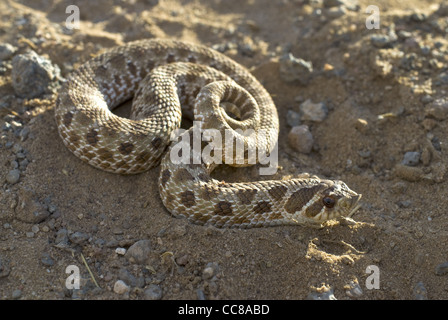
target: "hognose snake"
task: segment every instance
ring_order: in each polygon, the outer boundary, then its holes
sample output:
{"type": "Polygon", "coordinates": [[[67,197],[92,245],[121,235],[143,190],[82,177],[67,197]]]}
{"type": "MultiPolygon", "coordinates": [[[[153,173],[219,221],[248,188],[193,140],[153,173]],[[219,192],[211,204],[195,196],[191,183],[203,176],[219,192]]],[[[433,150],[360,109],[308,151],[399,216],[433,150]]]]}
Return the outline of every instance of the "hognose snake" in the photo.
{"type": "MultiPolygon", "coordinates": [[[[142,40],[114,48],[90,60],[71,73],[59,92],[55,111],[58,130],[63,142],[77,157],[102,170],[125,174],[140,173],[161,163],[159,189],[163,204],[174,216],[185,217],[191,222],[219,227],[238,227],[243,228],[289,224],[318,224],[330,219],[351,216],[358,208],[361,195],[351,190],[342,181],[311,178],[234,183],[221,182],[211,178],[210,173],[217,165],[186,163],[173,163],[169,148],[171,135],[180,125],[182,114],[190,115],[205,129],[230,130],[252,128],[256,133],[263,130],[269,133],[264,140],[236,134],[243,142],[245,147],[255,147],[268,152],[272,151],[278,138],[279,122],[275,106],[270,96],[261,84],[243,67],[224,55],[204,46],[169,40],[142,40]],[[111,110],[134,96],[130,119],[118,117],[111,110]]],[[[247,152],[244,164],[226,163],[232,165],[247,166],[247,152]]],[[[191,128],[184,135],[193,136],[191,128]]]]}

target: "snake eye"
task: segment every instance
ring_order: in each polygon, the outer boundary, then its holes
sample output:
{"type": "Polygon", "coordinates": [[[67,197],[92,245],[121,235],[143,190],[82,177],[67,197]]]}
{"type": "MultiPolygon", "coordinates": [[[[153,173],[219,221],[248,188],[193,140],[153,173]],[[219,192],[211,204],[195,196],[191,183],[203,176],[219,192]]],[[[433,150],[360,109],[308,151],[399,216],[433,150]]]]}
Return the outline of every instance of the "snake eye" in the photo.
{"type": "Polygon", "coordinates": [[[328,208],[333,208],[335,204],[335,200],[332,198],[327,196],[323,198],[323,204],[328,208]]]}

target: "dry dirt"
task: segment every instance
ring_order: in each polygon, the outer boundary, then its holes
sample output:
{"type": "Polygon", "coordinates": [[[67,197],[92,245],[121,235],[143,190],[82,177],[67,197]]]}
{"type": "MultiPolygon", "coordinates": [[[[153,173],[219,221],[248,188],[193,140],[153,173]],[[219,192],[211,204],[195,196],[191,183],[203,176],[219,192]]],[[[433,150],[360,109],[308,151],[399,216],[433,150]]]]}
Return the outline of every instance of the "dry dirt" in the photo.
{"type": "MultiPolygon", "coordinates": [[[[448,43],[446,39],[448,10],[439,10],[439,2],[434,0],[384,1],[359,0],[358,11],[347,10],[337,17],[319,1],[281,0],[146,0],[122,1],[9,0],[0,2],[0,43],[9,43],[18,48],[17,55],[31,49],[60,66],[63,77],[89,58],[111,47],[142,38],[168,38],[227,48],[224,53],[250,69],[272,95],[280,115],[279,171],[272,179],[287,179],[305,172],[324,177],[341,179],[363,196],[363,205],[354,217],[356,224],[332,222],[319,229],[289,226],[246,230],[218,229],[190,224],[185,220],[171,217],[159,199],[157,184],[159,168],[131,177],[102,172],[82,162],[66,149],[58,135],[54,118],[54,94],[31,99],[21,99],[16,96],[11,83],[10,57],[4,64],[6,69],[0,74],[1,126],[13,121],[30,130],[28,138],[22,139],[11,130],[2,129],[0,145],[0,299],[140,299],[155,297],[146,291],[152,285],[161,290],[163,299],[297,299],[334,297],[338,299],[448,299],[448,278],[443,263],[448,261],[448,208],[445,145],[448,140],[445,113],[439,118],[428,111],[431,101],[444,98],[448,87],[446,79],[448,43]],[[299,104],[308,99],[326,103],[329,115],[321,123],[308,123],[315,141],[311,154],[299,154],[288,145],[287,110],[299,111],[299,104]],[[287,83],[280,78],[279,60],[287,51],[313,64],[314,71],[309,84],[287,83]],[[135,264],[116,252],[117,247],[128,249],[137,240],[150,239],[151,257],[146,264],[135,264]],[[72,4],[79,6],[81,17],[80,29],[71,31],[65,28],[66,7],[72,4]],[[18,182],[11,184],[5,179],[15,160],[24,154],[29,161],[18,182]],[[82,277],[80,290],[70,290],[65,287],[68,265],[78,266],[82,277]],[[386,34],[394,27],[399,37],[386,49],[372,45],[371,35],[386,34]],[[380,30],[366,28],[366,7],[371,4],[380,6],[380,30]],[[379,289],[369,289],[367,267],[373,265],[379,272],[379,289]],[[405,152],[421,152],[420,163],[412,167],[401,165],[405,152]],[[119,278],[128,284],[131,290],[123,294],[114,293],[114,285],[119,278]],[[47,210],[49,216],[38,223],[28,222],[36,210],[47,210]],[[62,246],[57,240],[60,229],[67,231],[69,240],[62,246]]],[[[259,179],[257,166],[251,168],[218,168],[215,177],[229,181],[253,181],[259,179]]]]}

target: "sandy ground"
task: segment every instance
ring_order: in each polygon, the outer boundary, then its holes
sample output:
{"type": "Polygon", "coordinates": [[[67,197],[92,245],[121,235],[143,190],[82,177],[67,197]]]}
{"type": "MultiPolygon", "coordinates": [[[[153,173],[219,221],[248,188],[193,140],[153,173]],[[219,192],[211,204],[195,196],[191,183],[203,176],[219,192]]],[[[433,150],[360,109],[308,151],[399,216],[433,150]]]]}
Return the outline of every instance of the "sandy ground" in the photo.
{"type": "MultiPolygon", "coordinates": [[[[17,49],[15,56],[31,49],[58,65],[63,77],[86,60],[111,47],[142,38],[167,38],[184,40],[224,49],[224,53],[250,69],[272,95],[280,115],[279,160],[280,169],[273,179],[287,179],[306,172],[324,177],[341,179],[363,196],[363,206],[354,217],[356,224],[332,222],[319,229],[297,226],[242,230],[217,229],[190,224],[184,220],[171,217],[160,200],[157,186],[158,168],[133,176],[114,175],[97,170],[79,160],[66,149],[58,135],[54,118],[55,95],[47,94],[33,99],[19,98],[14,91],[11,78],[11,56],[2,61],[0,77],[0,182],[0,299],[304,299],[311,298],[364,299],[447,299],[448,230],[446,181],[447,101],[443,102],[447,89],[447,30],[448,9],[433,0],[381,1],[360,0],[356,9],[349,4],[328,8],[321,1],[223,0],[98,1],[30,0],[0,1],[0,43],[9,43],[17,49]],[[300,104],[308,99],[327,105],[329,115],[321,122],[306,122],[314,138],[313,152],[306,154],[295,152],[288,143],[287,111],[299,111],[300,104]],[[313,63],[313,74],[307,85],[283,81],[279,70],[280,59],[286,52],[313,63]],[[139,240],[145,240],[148,260],[137,264],[116,251],[117,247],[127,249],[139,240]],[[80,9],[80,30],[65,29],[66,7],[75,3],[80,9]],[[366,7],[371,4],[380,7],[381,29],[366,29],[366,7]],[[66,289],[68,265],[78,266],[82,278],[80,289],[66,289]],[[401,164],[406,152],[419,152],[420,156],[412,166],[401,164]],[[375,266],[378,288],[371,288],[367,266],[375,266]],[[20,181],[12,183],[5,178],[19,163],[20,181]],[[125,283],[124,293],[113,292],[118,279],[125,283]],[[398,36],[384,39],[372,40],[373,35],[389,36],[391,32],[398,36]]],[[[254,181],[259,179],[257,166],[251,168],[218,168],[215,177],[231,181],[254,181]]]]}

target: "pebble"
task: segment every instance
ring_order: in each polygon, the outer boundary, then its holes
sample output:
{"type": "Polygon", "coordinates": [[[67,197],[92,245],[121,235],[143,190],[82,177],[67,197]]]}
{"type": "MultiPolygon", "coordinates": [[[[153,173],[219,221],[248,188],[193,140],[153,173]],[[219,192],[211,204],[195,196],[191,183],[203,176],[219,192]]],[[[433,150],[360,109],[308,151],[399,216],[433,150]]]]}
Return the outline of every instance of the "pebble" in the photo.
{"type": "Polygon", "coordinates": [[[89,235],[87,233],[79,231],[72,233],[69,238],[70,238],[71,242],[75,243],[76,244],[81,244],[89,239],[89,235]]]}
{"type": "Polygon", "coordinates": [[[130,291],[130,287],[123,281],[121,280],[117,280],[114,285],[113,291],[116,293],[121,295],[126,293],[130,291]]]}
{"type": "Polygon", "coordinates": [[[133,287],[143,288],[144,284],[145,286],[145,281],[144,277],[138,277],[134,276],[131,272],[124,268],[120,268],[118,275],[118,278],[130,286],[133,287]]]}
{"type": "Polygon", "coordinates": [[[290,146],[295,150],[301,153],[308,154],[312,151],[313,143],[314,145],[314,140],[312,135],[307,125],[299,125],[301,126],[296,126],[291,129],[288,135],[288,141],[290,146]]]}
{"type": "Polygon", "coordinates": [[[181,266],[185,266],[187,265],[189,261],[189,257],[188,254],[186,254],[184,255],[177,258],[176,258],[175,262],[176,260],[177,265],[181,266]]]}
{"type": "Polygon", "coordinates": [[[284,55],[280,58],[279,65],[280,76],[284,82],[297,82],[302,85],[306,85],[310,81],[313,70],[312,63],[299,58],[295,57],[290,53],[284,55]]]}
{"type": "Polygon", "coordinates": [[[38,97],[45,93],[51,93],[57,84],[57,82],[60,78],[60,70],[57,65],[53,65],[51,61],[39,55],[31,50],[23,54],[16,55],[12,60],[12,70],[11,74],[12,80],[12,85],[17,96],[24,98],[33,98],[38,97]]]}
{"type": "Polygon", "coordinates": [[[59,229],[56,234],[55,243],[61,245],[67,245],[69,240],[68,237],[68,231],[65,229],[59,229]]]}
{"type": "Polygon", "coordinates": [[[10,44],[6,43],[2,43],[1,45],[0,43],[0,61],[5,60],[7,60],[11,58],[17,50],[17,48],[10,44]]]}
{"type": "Polygon", "coordinates": [[[203,270],[202,277],[204,280],[211,279],[213,277],[214,273],[214,269],[211,267],[207,267],[203,270]]]}
{"type": "Polygon", "coordinates": [[[125,255],[126,258],[132,263],[140,264],[144,264],[152,250],[150,240],[139,240],[131,246],[130,246],[125,255]]]}
{"type": "Polygon", "coordinates": [[[326,13],[327,16],[331,19],[336,19],[345,15],[347,12],[346,8],[342,6],[338,6],[340,7],[333,7],[328,9],[326,13]]]}
{"type": "Polygon", "coordinates": [[[317,103],[313,103],[310,99],[308,99],[299,106],[300,113],[302,121],[306,121],[321,122],[326,118],[328,113],[328,109],[325,104],[326,103],[321,102],[317,103]]]}
{"type": "Polygon", "coordinates": [[[362,296],[363,292],[361,287],[357,281],[353,281],[353,280],[347,285],[345,293],[346,291],[347,296],[354,298],[358,298],[362,296]]]}
{"type": "Polygon", "coordinates": [[[14,170],[10,170],[6,176],[6,181],[11,184],[14,184],[18,182],[20,178],[20,170],[16,169],[12,169],[14,170]]]}
{"type": "Polygon", "coordinates": [[[421,153],[419,152],[406,152],[403,158],[402,163],[403,165],[408,166],[417,166],[420,161],[421,153]]]}
{"type": "Polygon", "coordinates": [[[427,104],[433,101],[434,100],[431,95],[426,94],[428,95],[423,96],[420,101],[424,104],[427,104]]]}
{"type": "Polygon", "coordinates": [[[380,34],[375,34],[371,36],[370,40],[373,46],[377,47],[378,48],[384,48],[388,46],[390,46],[391,42],[390,38],[386,35],[380,34]]]}
{"type": "Polygon", "coordinates": [[[435,270],[435,274],[439,276],[447,275],[448,273],[448,261],[446,262],[445,262],[436,266],[435,270]]]}
{"type": "Polygon", "coordinates": [[[323,2],[323,6],[327,8],[329,8],[339,6],[343,6],[349,10],[354,11],[358,11],[360,7],[359,4],[358,0],[324,0],[323,2]]]}
{"type": "Polygon", "coordinates": [[[288,110],[287,113],[286,121],[287,123],[290,127],[299,126],[300,124],[300,114],[297,112],[293,110],[288,110]]]}
{"type": "Polygon", "coordinates": [[[150,284],[146,290],[145,288],[144,295],[145,299],[148,300],[159,300],[162,298],[162,294],[163,294],[162,290],[158,285],[154,284],[150,284]]]}
{"type": "Polygon", "coordinates": [[[308,299],[311,300],[337,300],[337,299],[334,295],[334,290],[331,288],[329,288],[329,289],[323,292],[313,292],[308,295],[308,299]]]}
{"type": "Polygon", "coordinates": [[[209,264],[208,262],[202,273],[202,279],[206,280],[210,279],[215,275],[217,274],[219,267],[217,263],[215,262],[210,262],[209,264]]]}
{"type": "Polygon", "coordinates": [[[15,300],[18,299],[20,299],[22,296],[22,291],[19,289],[15,289],[12,293],[11,298],[15,300]]]}
{"type": "Polygon", "coordinates": [[[435,118],[437,120],[444,120],[448,118],[448,100],[445,98],[441,98],[435,100],[429,104],[425,106],[425,115],[428,116],[435,118]]]}
{"type": "Polygon", "coordinates": [[[124,248],[119,248],[121,247],[115,249],[115,253],[119,255],[125,255],[126,251],[126,249],[124,248]]]}
{"type": "Polygon", "coordinates": [[[198,300],[206,300],[205,294],[203,290],[199,289],[198,288],[196,292],[198,300]]]}
{"type": "Polygon", "coordinates": [[[4,259],[0,256],[0,279],[6,277],[10,274],[11,269],[10,268],[9,261],[8,261],[4,259]]]}
{"type": "Polygon", "coordinates": [[[427,300],[427,291],[422,282],[418,282],[414,288],[414,296],[416,300],[427,300]]]}
{"type": "Polygon", "coordinates": [[[54,261],[51,257],[50,254],[46,253],[43,253],[42,258],[41,256],[41,260],[42,264],[49,267],[54,265],[54,261]]]}

